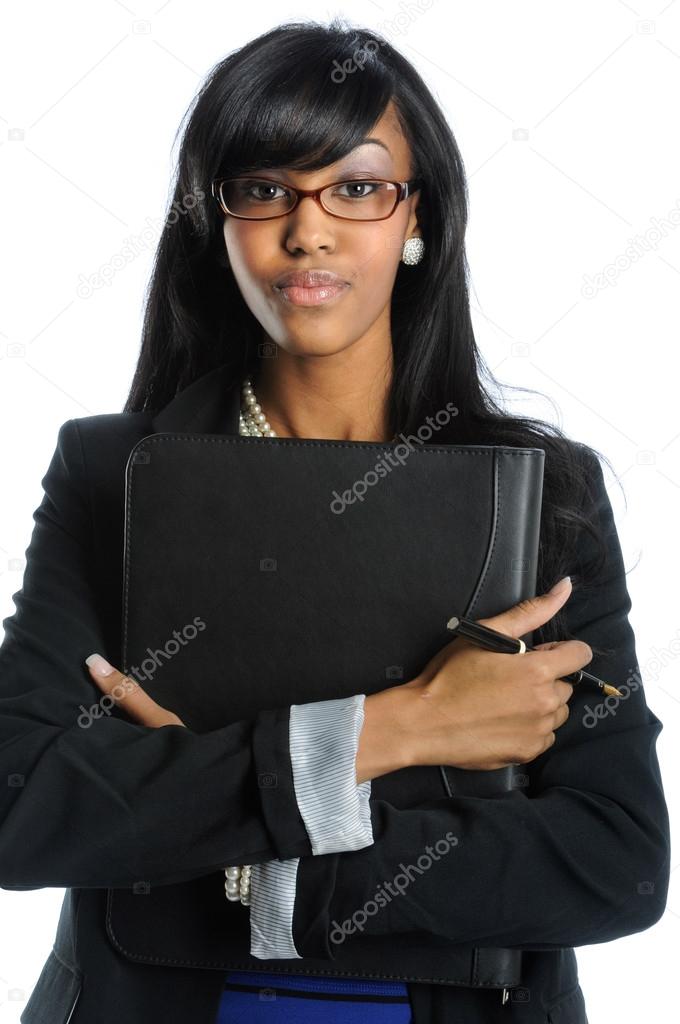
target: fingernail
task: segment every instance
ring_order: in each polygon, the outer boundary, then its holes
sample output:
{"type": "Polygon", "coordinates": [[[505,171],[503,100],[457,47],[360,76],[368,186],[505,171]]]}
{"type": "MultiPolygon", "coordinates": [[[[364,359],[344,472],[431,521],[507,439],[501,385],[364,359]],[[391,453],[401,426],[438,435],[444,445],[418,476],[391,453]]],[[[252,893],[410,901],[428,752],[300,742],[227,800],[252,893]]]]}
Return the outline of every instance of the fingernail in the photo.
{"type": "Polygon", "coordinates": [[[570,576],[566,576],[559,581],[547,592],[552,595],[562,592],[566,587],[570,581],[570,576]]]}
{"type": "Polygon", "coordinates": [[[86,664],[97,673],[105,676],[116,670],[98,653],[91,653],[85,660],[86,664]]]}

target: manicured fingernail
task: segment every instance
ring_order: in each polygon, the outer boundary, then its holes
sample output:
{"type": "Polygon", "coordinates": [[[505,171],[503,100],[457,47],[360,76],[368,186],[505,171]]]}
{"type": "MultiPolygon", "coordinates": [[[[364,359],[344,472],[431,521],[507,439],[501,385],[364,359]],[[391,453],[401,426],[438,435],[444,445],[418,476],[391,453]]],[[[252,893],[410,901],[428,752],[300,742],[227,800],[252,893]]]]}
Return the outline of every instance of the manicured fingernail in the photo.
{"type": "Polygon", "coordinates": [[[570,580],[570,576],[566,576],[553,586],[548,593],[554,595],[561,592],[565,589],[568,584],[570,580]]]}
{"type": "Polygon", "coordinates": [[[115,670],[99,653],[91,653],[85,660],[86,664],[95,672],[104,676],[108,675],[115,670]]]}

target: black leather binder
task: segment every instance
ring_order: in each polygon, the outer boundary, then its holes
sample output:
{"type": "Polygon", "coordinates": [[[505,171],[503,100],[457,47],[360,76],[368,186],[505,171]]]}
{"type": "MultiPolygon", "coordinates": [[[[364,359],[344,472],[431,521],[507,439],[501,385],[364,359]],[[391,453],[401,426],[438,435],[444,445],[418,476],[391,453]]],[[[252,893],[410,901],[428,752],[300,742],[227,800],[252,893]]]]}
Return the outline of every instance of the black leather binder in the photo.
{"type": "MultiPolygon", "coordinates": [[[[126,488],[122,665],[160,704],[176,712],[188,727],[201,733],[256,714],[262,709],[378,691],[413,678],[451,637],[445,626],[451,615],[490,616],[535,593],[544,460],[543,450],[500,446],[356,442],[159,432],[143,438],[131,451],[126,470],[126,488]]],[[[140,961],[230,970],[263,970],[508,988],[521,982],[521,950],[455,946],[435,935],[393,944],[358,934],[336,951],[333,960],[261,960],[249,955],[249,909],[224,899],[222,871],[177,885],[153,887],[142,901],[126,890],[109,889],[107,911],[108,936],[127,956],[140,961]]],[[[483,772],[443,766],[416,766],[373,779],[371,794],[404,809],[443,795],[491,795],[527,784],[526,766],[483,772]]]]}

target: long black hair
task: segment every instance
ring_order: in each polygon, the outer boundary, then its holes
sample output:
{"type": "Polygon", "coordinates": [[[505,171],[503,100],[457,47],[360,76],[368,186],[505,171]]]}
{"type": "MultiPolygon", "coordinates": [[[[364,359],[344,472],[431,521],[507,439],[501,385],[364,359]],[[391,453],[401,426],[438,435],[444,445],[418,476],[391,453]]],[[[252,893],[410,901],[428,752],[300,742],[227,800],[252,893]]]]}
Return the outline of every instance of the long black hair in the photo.
{"type": "MultiPolygon", "coordinates": [[[[389,416],[393,432],[411,433],[451,401],[458,411],[432,440],[446,443],[499,444],[545,450],[544,493],[536,592],[542,593],[577,563],[573,589],[587,587],[604,566],[606,547],[596,521],[586,515],[593,456],[604,459],[601,453],[567,438],[559,428],[534,418],[512,416],[492,398],[489,385],[496,384],[477,347],[471,321],[464,241],[468,214],[467,182],[460,152],[443,112],[416,70],[382,35],[335,18],[328,26],[312,21],[281,24],[251,41],[219,62],[209,73],[185,115],[174,186],[147,293],[140,354],[124,411],[158,410],[193,380],[219,365],[227,364],[234,382],[249,373],[256,379],[262,328],[245,303],[226,258],[222,214],[209,189],[212,180],[270,166],[312,170],[334,163],[360,144],[392,99],[414,159],[413,175],[424,179],[417,214],[426,248],[424,259],[416,266],[399,265],[390,303],[394,370],[389,396],[389,416]],[[593,558],[575,562],[574,538],[582,526],[592,541],[593,558]]],[[[570,638],[561,612],[534,633],[534,642],[570,638]]]]}

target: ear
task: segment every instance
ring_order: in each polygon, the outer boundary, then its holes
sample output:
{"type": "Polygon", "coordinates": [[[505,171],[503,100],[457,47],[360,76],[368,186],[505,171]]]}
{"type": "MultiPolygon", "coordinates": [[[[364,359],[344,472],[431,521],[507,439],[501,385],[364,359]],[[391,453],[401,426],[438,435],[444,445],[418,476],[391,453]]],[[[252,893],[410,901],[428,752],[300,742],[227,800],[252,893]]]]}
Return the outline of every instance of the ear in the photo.
{"type": "Polygon", "coordinates": [[[418,213],[418,207],[420,200],[420,190],[411,197],[407,198],[406,202],[412,203],[406,230],[405,238],[415,237],[422,237],[422,231],[420,227],[418,213]]]}

